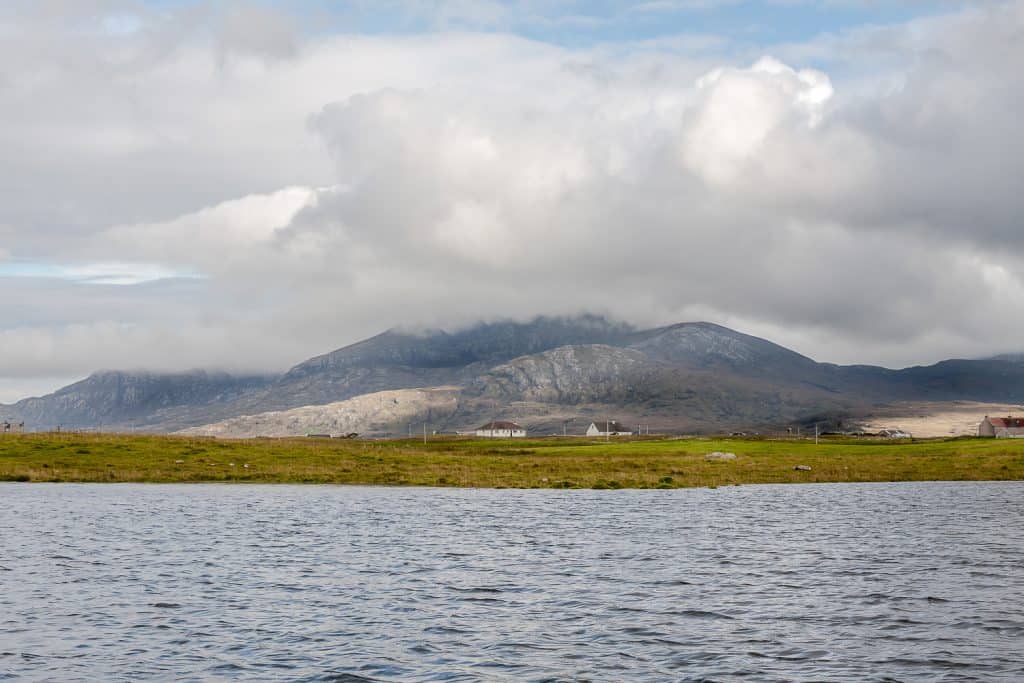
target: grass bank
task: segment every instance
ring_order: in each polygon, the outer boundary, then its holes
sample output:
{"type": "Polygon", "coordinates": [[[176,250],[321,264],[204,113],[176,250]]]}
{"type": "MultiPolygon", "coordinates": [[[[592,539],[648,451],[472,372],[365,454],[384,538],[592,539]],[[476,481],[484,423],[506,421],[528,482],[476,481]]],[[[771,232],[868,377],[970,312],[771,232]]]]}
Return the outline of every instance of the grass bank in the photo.
{"type": "Polygon", "coordinates": [[[356,441],[309,439],[220,440],[184,437],[63,433],[0,435],[0,481],[53,482],[222,482],[313,483],[510,488],[663,488],[768,483],[953,480],[1024,480],[1024,440],[949,439],[904,443],[850,440],[824,440],[819,446],[810,441],[739,439],[624,439],[607,442],[587,439],[487,440],[435,438],[426,444],[415,440],[356,441]],[[716,450],[736,453],[734,460],[709,461],[704,456],[716,450]],[[794,469],[799,465],[811,467],[810,471],[794,469]]]}

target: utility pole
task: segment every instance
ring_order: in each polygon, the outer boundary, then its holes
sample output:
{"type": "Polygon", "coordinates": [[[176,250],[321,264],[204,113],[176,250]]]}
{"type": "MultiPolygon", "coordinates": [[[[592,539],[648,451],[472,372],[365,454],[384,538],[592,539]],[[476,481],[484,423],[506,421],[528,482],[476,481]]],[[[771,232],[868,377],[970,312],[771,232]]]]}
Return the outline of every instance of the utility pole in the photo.
{"type": "Polygon", "coordinates": [[[606,419],[606,442],[610,441],[610,420],[606,419]]]}
{"type": "Polygon", "coordinates": [[[427,442],[427,426],[425,421],[423,424],[423,443],[426,444],[427,442]]]}
{"type": "Polygon", "coordinates": [[[818,423],[815,423],[815,444],[818,445],[819,441],[819,428],[818,423]]]}

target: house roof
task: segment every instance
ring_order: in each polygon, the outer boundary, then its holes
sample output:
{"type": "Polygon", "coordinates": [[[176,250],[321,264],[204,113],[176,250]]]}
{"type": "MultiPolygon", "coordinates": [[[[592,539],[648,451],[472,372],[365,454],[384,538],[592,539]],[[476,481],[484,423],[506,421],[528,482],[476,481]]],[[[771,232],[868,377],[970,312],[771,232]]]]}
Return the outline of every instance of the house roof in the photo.
{"type": "Polygon", "coordinates": [[[1008,416],[1006,417],[986,417],[986,418],[992,426],[998,429],[1024,429],[1024,418],[1008,416]]]}
{"type": "Polygon", "coordinates": [[[477,428],[478,431],[493,430],[519,430],[523,429],[519,424],[509,421],[493,421],[477,428]]]}
{"type": "Polygon", "coordinates": [[[599,431],[622,432],[631,431],[631,430],[614,420],[608,421],[598,421],[594,420],[591,424],[596,427],[599,431]]]}

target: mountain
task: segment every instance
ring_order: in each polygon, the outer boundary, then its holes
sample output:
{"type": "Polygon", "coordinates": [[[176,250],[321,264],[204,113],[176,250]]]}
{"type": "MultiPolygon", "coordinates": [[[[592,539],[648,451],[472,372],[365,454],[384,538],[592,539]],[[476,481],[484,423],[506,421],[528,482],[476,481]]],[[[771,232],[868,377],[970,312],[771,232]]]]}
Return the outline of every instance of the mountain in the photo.
{"type": "Polygon", "coordinates": [[[614,417],[628,423],[647,423],[666,431],[712,431],[766,428],[837,415],[850,415],[894,401],[938,401],[959,400],[1021,402],[1024,398],[1024,360],[1016,355],[977,360],[949,360],[930,366],[893,370],[870,366],[841,366],[818,362],[776,344],[711,323],[685,323],[645,330],[590,315],[568,318],[540,317],[525,323],[504,321],[478,324],[461,330],[393,330],[300,363],[281,375],[240,377],[200,371],[187,373],[101,372],[49,395],[0,407],[0,416],[25,420],[29,428],[71,427],[170,431],[185,430],[236,435],[317,431],[403,432],[408,424],[428,421],[434,430],[464,429],[500,416],[518,420],[537,430],[560,430],[564,422],[614,417]]]}
{"type": "Polygon", "coordinates": [[[307,377],[343,376],[346,371],[355,368],[370,368],[395,367],[429,369],[450,369],[497,362],[566,345],[579,344],[614,343],[628,339],[635,333],[629,325],[612,323],[599,316],[587,315],[573,318],[540,317],[527,324],[504,321],[478,325],[453,333],[437,330],[427,331],[419,334],[392,330],[321,356],[314,357],[292,368],[282,379],[285,383],[307,377]]]}
{"type": "Polygon", "coordinates": [[[196,370],[190,372],[170,374],[165,373],[109,371],[99,372],[44,397],[24,399],[10,406],[0,406],[0,414],[24,421],[31,427],[97,428],[106,425],[114,427],[157,427],[163,423],[163,416],[175,409],[185,408],[197,412],[210,405],[227,403],[269,384],[275,378],[268,376],[240,376],[196,370]]]}
{"type": "Polygon", "coordinates": [[[631,327],[590,315],[573,318],[540,317],[529,323],[500,322],[478,325],[452,333],[439,330],[417,333],[391,330],[366,340],[308,360],[293,367],[258,400],[261,405],[283,409],[301,405],[318,404],[345,399],[374,391],[466,383],[496,364],[518,357],[573,344],[623,343],[634,332],[631,327]]]}
{"type": "Polygon", "coordinates": [[[335,402],[374,392],[415,387],[427,387],[465,383],[495,364],[520,356],[573,343],[619,342],[635,331],[632,327],[586,314],[578,317],[540,317],[528,323],[500,322],[476,325],[454,332],[393,330],[300,363],[281,376],[232,377],[222,373],[191,372],[178,374],[102,372],[43,397],[27,399],[9,406],[0,405],[0,417],[22,420],[32,429],[51,429],[59,425],[68,428],[146,429],[156,431],[173,431],[233,417],[335,402]]]}

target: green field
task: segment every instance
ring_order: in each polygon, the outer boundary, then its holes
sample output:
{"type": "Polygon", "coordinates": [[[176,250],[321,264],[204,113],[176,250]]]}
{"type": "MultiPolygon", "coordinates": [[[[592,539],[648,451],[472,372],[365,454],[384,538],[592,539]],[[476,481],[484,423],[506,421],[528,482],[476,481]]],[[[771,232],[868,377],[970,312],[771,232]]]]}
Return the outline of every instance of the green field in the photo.
{"type": "Polygon", "coordinates": [[[534,488],[660,488],[772,483],[952,480],[1024,480],[1024,440],[986,440],[969,438],[904,442],[841,439],[824,441],[818,445],[806,440],[663,438],[613,440],[610,444],[598,439],[483,440],[439,437],[425,444],[415,440],[354,441],[304,438],[235,440],[154,436],[61,433],[0,436],[0,481],[51,482],[233,482],[361,484],[384,485],[534,488]],[[713,450],[736,453],[734,461],[708,461],[704,456],[713,450]],[[810,471],[795,470],[796,465],[810,466],[810,471]]]}

